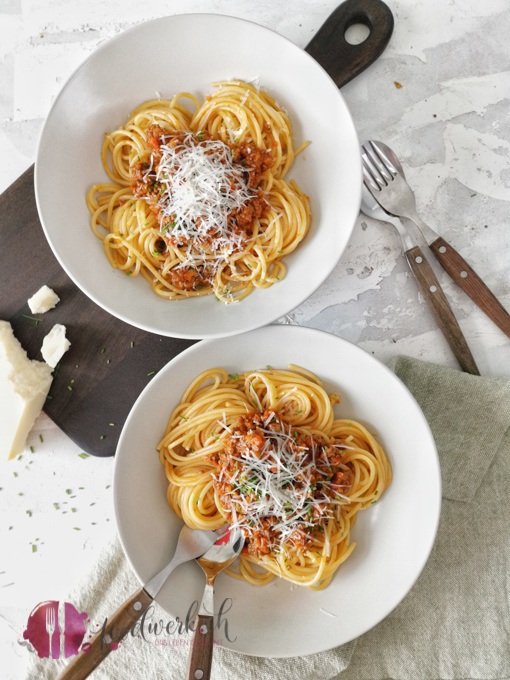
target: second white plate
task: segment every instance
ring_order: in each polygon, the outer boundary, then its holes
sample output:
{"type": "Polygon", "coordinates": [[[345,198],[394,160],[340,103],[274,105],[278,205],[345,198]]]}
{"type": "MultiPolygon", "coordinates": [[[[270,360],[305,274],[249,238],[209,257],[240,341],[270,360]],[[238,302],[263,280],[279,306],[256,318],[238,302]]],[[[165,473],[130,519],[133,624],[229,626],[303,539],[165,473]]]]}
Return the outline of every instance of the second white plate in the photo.
{"type": "MultiPolygon", "coordinates": [[[[351,538],[358,544],[326,590],[314,592],[279,579],[260,589],[223,575],[216,580],[216,606],[227,600],[231,605],[226,615],[230,641],[223,625],[214,637],[234,651],[265,657],[293,657],[327,650],[356,638],[381,621],[404,598],[420,574],[434,542],[440,511],[440,475],[436,447],[423,413],[406,387],[389,369],[361,349],[331,334],[293,326],[271,326],[245,334],[196,344],[174,359],[153,379],[136,402],[122,432],[115,461],[114,490],[116,520],[122,546],[141,584],[149,579],[169,561],[182,523],[166,503],[166,478],[155,448],[163,434],[170,413],[191,381],[204,369],[220,366],[233,373],[267,366],[286,367],[290,362],[311,370],[322,380],[327,390],[341,394],[341,404],[335,408],[337,416],[357,419],[379,438],[393,466],[393,482],[378,504],[360,513],[351,538]]],[[[200,600],[204,586],[204,576],[196,563],[184,564],[172,574],[157,599],[169,616],[184,619],[194,600],[200,600]]]]}

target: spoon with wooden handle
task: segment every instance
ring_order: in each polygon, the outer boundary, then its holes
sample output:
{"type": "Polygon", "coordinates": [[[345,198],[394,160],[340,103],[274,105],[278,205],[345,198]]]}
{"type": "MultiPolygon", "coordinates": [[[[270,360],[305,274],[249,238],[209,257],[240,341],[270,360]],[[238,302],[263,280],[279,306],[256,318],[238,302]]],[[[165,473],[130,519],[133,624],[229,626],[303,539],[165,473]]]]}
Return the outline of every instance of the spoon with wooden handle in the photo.
{"type": "Polygon", "coordinates": [[[418,228],[436,259],[455,282],[476,304],[506,335],[510,337],[510,315],[481,278],[455,249],[443,238],[424,222],[417,213],[414,194],[405,178],[403,169],[398,158],[391,148],[379,141],[369,141],[362,145],[364,156],[369,172],[365,174],[365,182],[374,197],[386,212],[411,220],[418,228]],[[373,172],[380,173],[385,185],[376,186],[372,181],[369,164],[373,172]]]}
{"type": "Polygon", "coordinates": [[[115,640],[103,627],[90,641],[83,646],[79,654],[75,656],[58,676],[57,680],[83,680],[98,666],[128,633],[153,602],[158,593],[170,574],[178,565],[203,555],[223,533],[203,530],[194,530],[184,526],[181,530],[173,558],[163,569],[130,597],[125,603],[121,605],[108,621],[108,631],[115,631],[115,640]]]}
{"type": "Polygon", "coordinates": [[[235,560],[244,546],[244,536],[239,528],[231,528],[203,556],[196,559],[206,576],[206,585],[196,621],[188,668],[187,680],[209,680],[212,662],[213,648],[214,613],[214,583],[216,576],[235,560]]]}
{"type": "Polygon", "coordinates": [[[424,295],[426,300],[463,371],[479,376],[479,371],[466,340],[441,286],[432,268],[420,247],[413,242],[410,235],[398,218],[384,211],[365,185],[363,185],[361,209],[364,214],[375,219],[390,223],[396,228],[400,236],[405,254],[412,272],[424,295]]]}

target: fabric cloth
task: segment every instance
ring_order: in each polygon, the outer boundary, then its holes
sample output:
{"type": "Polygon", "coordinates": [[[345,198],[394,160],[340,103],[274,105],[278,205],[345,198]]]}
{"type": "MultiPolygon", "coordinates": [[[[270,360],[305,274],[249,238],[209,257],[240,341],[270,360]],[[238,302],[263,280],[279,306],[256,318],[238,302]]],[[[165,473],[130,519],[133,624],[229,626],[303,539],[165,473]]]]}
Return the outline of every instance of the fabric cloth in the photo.
{"type": "MultiPolygon", "coordinates": [[[[290,659],[262,659],[243,656],[215,646],[211,677],[220,680],[278,679],[323,680],[335,678],[342,680],[508,680],[510,676],[510,444],[510,380],[478,377],[401,356],[390,365],[415,396],[429,422],[439,451],[443,485],[443,503],[439,529],[434,548],[423,572],[407,597],[385,620],[355,641],[325,653],[290,659]]],[[[161,646],[131,636],[90,675],[95,680],[122,678],[185,678],[189,648],[187,639],[181,635],[180,645],[161,646]]],[[[104,551],[95,571],[69,597],[69,601],[88,613],[92,621],[101,622],[140,586],[125,559],[119,544],[115,542],[104,551]]],[[[63,667],[63,662],[40,659],[34,654],[30,656],[27,678],[53,679],[63,667]]],[[[153,620],[165,619],[165,614],[155,611],[153,620]]]]}

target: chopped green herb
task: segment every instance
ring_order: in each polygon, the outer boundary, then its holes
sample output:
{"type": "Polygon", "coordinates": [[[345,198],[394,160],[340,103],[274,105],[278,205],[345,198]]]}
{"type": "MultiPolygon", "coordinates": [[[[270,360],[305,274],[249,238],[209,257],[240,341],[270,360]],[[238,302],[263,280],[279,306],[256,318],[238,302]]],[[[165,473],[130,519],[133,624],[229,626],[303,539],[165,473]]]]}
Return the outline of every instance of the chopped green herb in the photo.
{"type": "Polygon", "coordinates": [[[36,544],[32,544],[31,547],[32,553],[35,553],[37,551],[37,547],[36,544]]]}
{"type": "Polygon", "coordinates": [[[41,320],[35,317],[27,315],[23,315],[23,317],[32,321],[36,324],[36,325],[40,323],[41,320]]]}
{"type": "Polygon", "coordinates": [[[87,454],[83,452],[79,454],[78,454],[80,458],[85,459],[89,457],[89,454],[87,454]]]}
{"type": "Polygon", "coordinates": [[[39,438],[41,442],[41,444],[44,440],[42,434],[41,435],[40,433],[39,438]]]}
{"type": "Polygon", "coordinates": [[[232,373],[234,374],[229,374],[229,378],[232,380],[237,381],[239,378],[240,377],[238,373],[232,373]]]}

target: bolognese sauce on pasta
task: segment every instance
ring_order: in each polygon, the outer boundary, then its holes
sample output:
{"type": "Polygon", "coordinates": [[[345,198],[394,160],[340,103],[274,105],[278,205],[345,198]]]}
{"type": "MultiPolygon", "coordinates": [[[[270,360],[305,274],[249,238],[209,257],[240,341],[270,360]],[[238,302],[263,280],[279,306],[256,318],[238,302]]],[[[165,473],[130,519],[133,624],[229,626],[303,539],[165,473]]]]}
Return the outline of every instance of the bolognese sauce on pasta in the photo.
{"type": "Polygon", "coordinates": [[[106,135],[102,151],[102,162],[111,182],[93,185],[86,196],[93,232],[101,239],[110,264],[132,276],[143,275],[157,294],[170,300],[212,294],[225,302],[243,299],[255,287],[268,287],[285,276],[283,257],[295,249],[307,233],[311,219],[308,198],[295,183],[284,179],[295,158],[290,120],[284,110],[266,93],[243,81],[224,81],[216,84],[216,90],[201,103],[190,93],[180,93],[170,100],[153,100],[144,103],[133,112],[124,126],[106,135]]]}
{"type": "Polygon", "coordinates": [[[203,373],[193,381],[170,417],[166,432],[158,448],[169,484],[166,498],[174,511],[192,528],[215,529],[227,523],[241,528],[246,540],[236,571],[229,573],[255,584],[265,584],[276,575],[295,583],[317,589],[325,587],[356,545],[349,538],[358,512],[377,502],[391,481],[391,466],[383,448],[361,423],[335,418],[334,405],[338,400],[337,395],[328,395],[317,377],[302,368],[292,366],[287,370],[269,369],[229,376],[223,369],[212,369],[203,373]]]}

